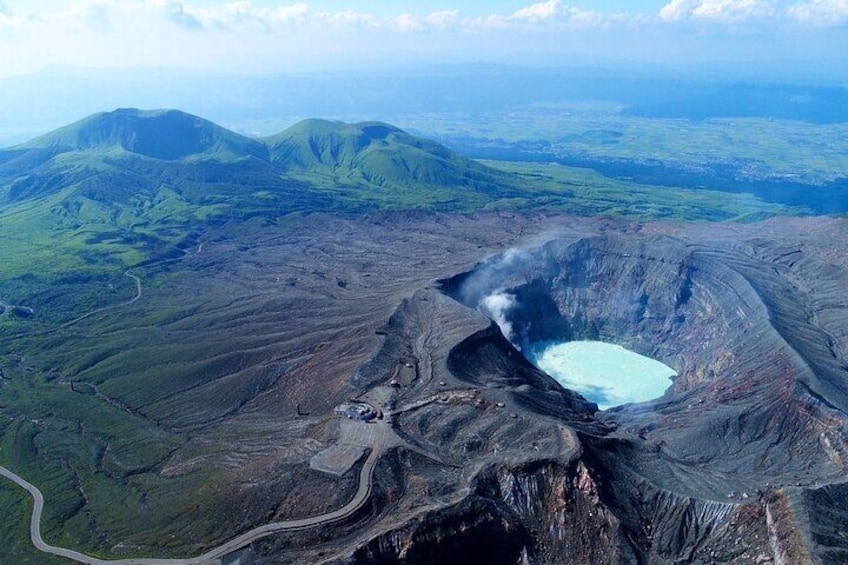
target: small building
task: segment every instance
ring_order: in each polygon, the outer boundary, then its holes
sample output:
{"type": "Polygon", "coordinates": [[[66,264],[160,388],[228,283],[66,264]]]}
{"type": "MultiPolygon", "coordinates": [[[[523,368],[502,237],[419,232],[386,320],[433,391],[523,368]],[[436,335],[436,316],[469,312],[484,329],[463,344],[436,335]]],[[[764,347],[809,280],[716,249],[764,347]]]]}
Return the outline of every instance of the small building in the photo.
{"type": "Polygon", "coordinates": [[[357,401],[349,401],[335,408],[334,413],[352,420],[365,421],[371,421],[377,418],[378,414],[377,410],[368,403],[357,401]]]}

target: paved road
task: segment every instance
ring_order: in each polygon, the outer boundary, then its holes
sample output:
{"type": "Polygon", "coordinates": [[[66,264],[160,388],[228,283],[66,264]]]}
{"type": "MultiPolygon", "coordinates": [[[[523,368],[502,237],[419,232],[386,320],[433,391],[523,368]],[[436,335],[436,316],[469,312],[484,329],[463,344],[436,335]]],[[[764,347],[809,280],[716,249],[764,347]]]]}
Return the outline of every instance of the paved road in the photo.
{"type": "MultiPolygon", "coordinates": [[[[390,440],[394,436],[386,421],[375,424],[360,424],[365,428],[355,435],[363,433],[371,440],[366,442],[371,451],[360,472],[358,489],[350,501],[342,507],[332,512],[304,519],[270,523],[251,530],[197,557],[177,559],[155,558],[136,558],[113,560],[106,560],[86,555],[70,549],[49,545],[42,539],[40,525],[44,504],[44,497],[38,488],[5,467],[0,466],[0,475],[28,491],[33,498],[34,502],[30,526],[30,535],[33,544],[38,550],[88,565],[217,565],[224,556],[248,545],[259,539],[274,534],[301,530],[342,521],[351,516],[364,505],[371,495],[374,469],[385,450],[402,442],[390,440]],[[371,427],[378,426],[379,430],[371,427]]],[[[98,313],[134,303],[142,298],[142,286],[139,278],[128,271],[124,274],[136,282],[137,295],[125,302],[97,309],[65,323],[60,327],[67,327],[98,313]]]]}
{"type": "Polygon", "coordinates": [[[43,541],[40,530],[40,524],[41,516],[44,504],[44,499],[42,493],[33,485],[4,467],[0,466],[0,475],[14,482],[26,490],[32,495],[34,502],[32,516],[30,526],[30,534],[32,542],[36,548],[41,551],[68,558],[82,563],[93,564],[101,562],[83,554],[67,549],[52,546],[43,541]]]}
{"type": "Polygon", "coordinates": [[[344,506],[332,512],[308,518],[266,524],[249,531],[197,557],[180,559],[146,558],[137,558],[114,560],[103,560],[68,549],[50,545],[44,542],[41,535],[40,524],[44,503],[44,498],[38,488],[4,467],[0,465],[0,475],[12,481],[26,490],[32,495],[34,502],[30,528],[30,534],[33,545],[40,551],[67,558],[88,565],[211,565],[220,563],[220,559],[229,553],[244,547],[261,538],[278,533],[296,531],[337,522],[348,518],[363,506],[370,496],[372,489],[372,476],[377,463],[384,451],[385,446],[374,446],[360,472],[358,489],[351,500],[344,506]]]}

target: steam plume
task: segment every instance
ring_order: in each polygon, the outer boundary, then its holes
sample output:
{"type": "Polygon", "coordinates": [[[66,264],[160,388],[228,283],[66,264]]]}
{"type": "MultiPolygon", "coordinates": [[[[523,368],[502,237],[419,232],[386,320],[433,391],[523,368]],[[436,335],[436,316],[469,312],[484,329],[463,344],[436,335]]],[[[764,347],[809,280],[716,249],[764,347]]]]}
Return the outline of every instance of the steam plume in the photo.
{"type": "Polygon", "coordinates": [[[516,305],[516,298],[514,295],[499,291],[488,295],[480,299],[479,308],[493,320],[499,327],[504,336],[510,341],[513,342],[513,329],[512,325],[507,318],[507,312],[516,305]]]}

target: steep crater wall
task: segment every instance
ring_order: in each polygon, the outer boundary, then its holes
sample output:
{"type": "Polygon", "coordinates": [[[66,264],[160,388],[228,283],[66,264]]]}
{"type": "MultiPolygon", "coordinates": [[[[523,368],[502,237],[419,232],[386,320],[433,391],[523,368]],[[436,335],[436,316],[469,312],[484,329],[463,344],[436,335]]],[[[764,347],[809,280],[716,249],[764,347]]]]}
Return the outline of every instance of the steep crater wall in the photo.
{"type": "Polygon", "coordinates": [[[678,241],[667,238],[632,239],[628,238],[596,237],[572,241],[555,240],[531,251],[506,255],[486,262],[473,271],[449,281],[446,287],[450,294],[468,306],[477,307],[490,295],[500,294],[511,297],[512,306],[503,311],[504,318],[511,327],[510,340],[524,351],[540,343],[586,339],[613,342],[668,364],[678,372],[674,390],[683,391],[720,377],[725,379],[755,362],[764,348],[774,346],[780,339],[769,323],[767,310],[752,287],[743,277],[714,258],[678,241]],[[751,334],[758,334],[759,350],[745,338],[751,334]]]}
{"type": "MultiPolygon", "coordinates": [[[[494,256],[471,271],[442,282],[444,291],[465,305],[488,313],[515,347],[526,352],[545,343],[585,339],[613,342],[665,363],[679,372],[672,387],[662,398],[646,404],[612,410],[603,419],[659,448],[669,457],[689,463],[718,465],[718,471],[765,477],[839,474],[848,460],[845,419],[848,401],[845,363],[825,332],[816,326],[803,296],[782,276],[779,269],[730,246],[710,247],[661,236],[621,235],[550,241],[536,248],[494,256]]],[[[689,489],[668,473],[663,486],[689,489]]]]}

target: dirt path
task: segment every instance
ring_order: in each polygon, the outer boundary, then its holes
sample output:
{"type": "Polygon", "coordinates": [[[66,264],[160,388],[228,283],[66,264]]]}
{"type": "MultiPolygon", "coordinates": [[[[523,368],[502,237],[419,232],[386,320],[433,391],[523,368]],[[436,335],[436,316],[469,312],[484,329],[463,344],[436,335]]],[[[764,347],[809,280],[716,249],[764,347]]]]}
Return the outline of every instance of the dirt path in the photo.
{"type": "Polygon", "coordinates": [[[142,298],[142,287],[140,278],[127,271],[124,274],[135,281],[137,292],[135,296],[129,300],[121,303],[103,307],[89,312],[78,317],[61,325],[64,328],[75,324],[82,320],[94,315],[105,311],[132,304],[142,298]]]}

